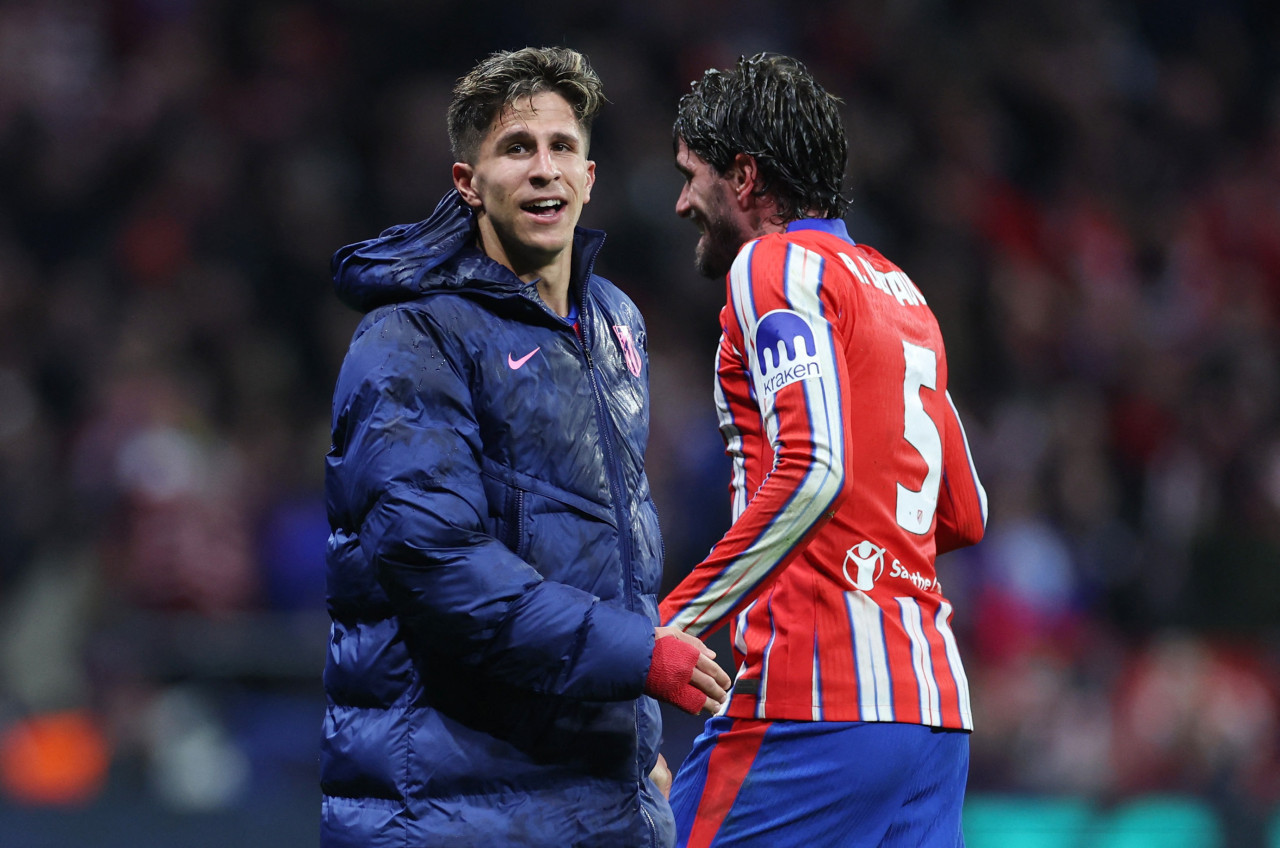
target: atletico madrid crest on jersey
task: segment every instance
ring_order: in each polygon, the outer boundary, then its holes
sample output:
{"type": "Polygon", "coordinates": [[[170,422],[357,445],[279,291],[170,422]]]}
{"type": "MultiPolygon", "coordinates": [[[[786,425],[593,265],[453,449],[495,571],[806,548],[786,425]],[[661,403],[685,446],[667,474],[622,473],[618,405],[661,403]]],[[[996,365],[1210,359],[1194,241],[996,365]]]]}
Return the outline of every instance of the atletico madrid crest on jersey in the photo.
{"type": "Polygon", "coordinates": [[[614,325],[613,329],[621,347],[628,369],[633,376],[640,377],[642,369],[642,361],[633,339],[630,327],[626,325],[614,325]]]}

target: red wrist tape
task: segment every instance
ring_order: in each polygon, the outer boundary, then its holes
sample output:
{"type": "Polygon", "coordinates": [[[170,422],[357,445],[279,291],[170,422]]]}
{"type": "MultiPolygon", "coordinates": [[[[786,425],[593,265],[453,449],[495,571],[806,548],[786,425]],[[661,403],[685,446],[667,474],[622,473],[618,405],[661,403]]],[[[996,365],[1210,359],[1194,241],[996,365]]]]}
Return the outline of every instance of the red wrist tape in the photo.
{"type": "Polygon", "coordinates": [[[659,700],[670,703],[691,714],[698,714],[705,704],[707,696],[691,684],[691,678],[701,652],[696,646],[683,641],[673,635],[666,635],[655,641],[651,664],[644,688],[645,693],[659,700]]]}

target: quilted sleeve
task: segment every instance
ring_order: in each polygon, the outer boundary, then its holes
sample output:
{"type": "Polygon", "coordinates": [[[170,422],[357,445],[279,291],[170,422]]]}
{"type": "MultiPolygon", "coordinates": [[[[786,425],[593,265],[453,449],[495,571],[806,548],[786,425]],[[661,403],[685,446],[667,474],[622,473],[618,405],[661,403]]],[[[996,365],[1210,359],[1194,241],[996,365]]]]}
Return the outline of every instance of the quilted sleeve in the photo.
{"type": "Polygon", "coordinates": [[[354,340],[338,379],[334,408],[334,443],[330,453],[331,499],[343,505],[338,520],[355,528],[366,561],[371,563],[400,620],[437,651],[515,687],[583,700],[627,700],[641,695],[653,645],[653,627],[645,616],[609,604],[578,588],[547,580],[483,528],[486,504],[479,466],[480,438],[468,387],[421,310],[394,308],[354,340]]]}

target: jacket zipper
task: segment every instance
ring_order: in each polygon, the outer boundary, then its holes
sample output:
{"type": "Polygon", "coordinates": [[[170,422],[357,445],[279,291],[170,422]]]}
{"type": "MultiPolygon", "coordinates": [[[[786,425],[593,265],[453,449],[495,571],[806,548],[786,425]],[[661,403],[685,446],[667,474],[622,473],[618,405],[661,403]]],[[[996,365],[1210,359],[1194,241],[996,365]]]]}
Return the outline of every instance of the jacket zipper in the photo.
{"type": "MultiPolygon", "coordinates": [[[[623,560],[627,606],[630,610],[635,602],[632,581],[633,564],[630,553],[631,537],[630,525],[620,498],[620,487],[610,437],[608,433],[608,416],[603,404],[602,394],[596,381],[594,367],[589,350],[584,344],[584,353],[587,359],[588,371],[597,403],[597,417],[601,424],[602,440],[609,470],[610,486],[614,499],[620,537],[623,543],[621,552],[623,560]]],[[[639,759],[639,729],[640,699],[636,699],[633,708],[633,726],[637,743],[637,798],[641,814],[648,829],[651,848],[657,848],[657,827],[640,797],[644,790],[644,768],[639,759]]],[[[588,335],[584,332],[584,343],[588,335]]]]}
{"type": "Polygon", "coordinates": [[[657,836],[656,825],[653,820],[648,811],[641,802],[640,808],[643,817],[649,828],[650,836],[650,842],[651,848],[658,848],[657,841],[657,836]]]}
{"type": "Polygon", "coordinates": [[[661,528],[661,518],[658,511],[656,502],[650,492],[648,500],[652,507],[656,522],[656,528],[660,544],[660,566],[665,567],[666,554],[665,545],[665,540],[661,528]]]}
{"type": "Polygon", "coordinates": [[[588,319],[587,287],[594,270],[594,263],[599,250],[599,245],[586,264],[580,299],[579,313],[582,335],[579,341],[586,360],[589,380],[592,388],[605,456],[610,489],[614,502],[614,510],[621,542],[621,554],[623,562],[627,608],[631,610],[634,600],[631,549],[631,530],[622,498],[622,489],[603,391],[600,387],[591,351],[593,322],[588,319]]]}
{"type": "Polygon", "coordinates": [[[523,544],[525,536],[524,489],[514,488],[514,493],[510,500],[507,519],[508,523],[507,535],[508,539],[508,546],[517,556],[524,558],[528,552],[523,544]]]}
{"type": "MultiPolygon", "coordinates": [[[[627,608],[633,609],[634,602],[631,528],[622,499],[621,483],[611,437],[608,414],[597,378],[591,351],[592,333],[592,321],[588,320],[587,286],[593,272],[597,250],[587,263],[579,308],[580,324],[582,332],[579,342],[585,356],[600,429],[611,493],[613,497],[621,547],[627,608]]],[[[651,846],[657,848],[657,827],[639,796],[644,790],[644,769],[639,760],[639,722],[640,700],[636,699],[633,709],[633,724],[637,741],[637,798],[642,816],[648,828],[651,846]]]]}

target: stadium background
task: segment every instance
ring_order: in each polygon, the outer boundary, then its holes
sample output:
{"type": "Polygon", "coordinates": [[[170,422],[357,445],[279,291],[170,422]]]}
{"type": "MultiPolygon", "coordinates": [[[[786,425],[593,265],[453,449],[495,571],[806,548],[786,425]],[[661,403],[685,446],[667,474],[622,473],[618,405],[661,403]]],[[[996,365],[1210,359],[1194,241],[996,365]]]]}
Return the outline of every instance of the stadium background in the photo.
{"type": "MultiPolygon", "coordinates": [[[[331,295],[326,264],[335,247],[425,215],[449,183],[443,113],[455,78],[493,49],[565,43],[587,53],[611,98],[592,140],[600,180],[583,222],[611,233],[598,269],[634,296],[649,320],[654,399],[650,470],[664,525],[670,583],[702,555],[727,523],[726,470],[710,404],[711,368],[721,287],[692,273],[693,228],[672,214],[679,183],[669,152],[674,103],[701,70],[765,48],[797,55],[844,101],[852,146],[850,231],[898,261],[930,299],[947,337],[954,389],[992,505],[987,541],[940,562],[976,699],[968,841],[973,846],[1280,846],[1280,358],[1280,7],[1258,0],[987,0],[555,2],[536,5],[385,0],[5,0],[0,18],[0,842],[19,848],[315,844],[323,643],[321,478],[331,384],[356,318],[331,295]]],[[[668,712],[667,755],[678,763],[699,723],[668,712]]]]}

